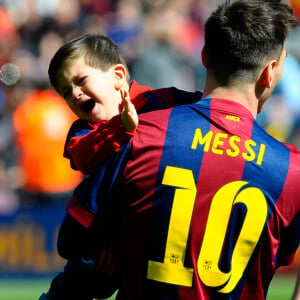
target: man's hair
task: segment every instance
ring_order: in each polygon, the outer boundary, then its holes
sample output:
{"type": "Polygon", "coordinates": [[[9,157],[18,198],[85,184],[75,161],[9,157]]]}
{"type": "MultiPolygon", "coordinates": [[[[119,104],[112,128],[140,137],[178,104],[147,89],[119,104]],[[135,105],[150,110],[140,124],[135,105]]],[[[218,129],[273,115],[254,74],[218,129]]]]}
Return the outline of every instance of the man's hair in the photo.
{"type": "Polygon", "coordinates": [[[127,80],[129,83],[130,78],[126,62],[120,51],[119,47],[110,39],[102,35],[94,34],[86,34],[70,41],[60,47],[51,60],[49,65],[48,74],[51,85],[59,92],[59,78],[64,75],[65,68],[71,64],[76,59],[84,57],[85,63],[92,67],[98,68],[105,72],[111,67],[117,64],[121,64],[124,65],[127,71],[127,80]]]}
{"type": "Polygon", "coordinates": [[[241,82],[254,81],[258,75],[259,68],[270,59],[279,59],[281,53],[286,39],[290,30],[299,25],[298,21],[293,14],[293,10],[287,5],[278,0],[230,0],[225,2],[214,11],[205,24],[205,45],[207,68],[211,70],[217,82],[221,86],[228,86],[235,80],[240,80],[241,82]]]}

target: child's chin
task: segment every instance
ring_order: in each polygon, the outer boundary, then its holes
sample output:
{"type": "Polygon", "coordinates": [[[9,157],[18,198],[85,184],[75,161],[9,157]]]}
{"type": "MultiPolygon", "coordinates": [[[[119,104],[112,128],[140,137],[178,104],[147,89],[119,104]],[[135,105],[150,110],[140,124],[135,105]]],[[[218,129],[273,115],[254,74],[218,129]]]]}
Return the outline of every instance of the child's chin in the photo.
{"type": "Polygon", "coordinates": [[[105,116],[104,116],[101,114],[96,114],[95,112],[91,111],[88,115],[87,113],[88,119],[92,122],[97,123],[103,121],[107,120],[106,119],[105,116]]]}

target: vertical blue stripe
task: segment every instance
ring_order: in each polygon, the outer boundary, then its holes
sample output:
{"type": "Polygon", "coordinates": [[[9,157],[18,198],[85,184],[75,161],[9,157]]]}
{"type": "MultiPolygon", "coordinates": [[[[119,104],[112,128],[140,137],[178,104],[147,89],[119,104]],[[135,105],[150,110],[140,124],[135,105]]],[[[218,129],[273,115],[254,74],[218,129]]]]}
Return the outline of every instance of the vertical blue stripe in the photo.
{"type": "MultiPolygon", "coordinates": [[[[290,156],[290,152],[288,148],[265,132],[256,122],[253,123],[252,139],[258,144],[264,143],[266,147],[265,153],[262,165],[258,165],[253,162],[246,162],[246,163],[243,175],[243,179],[247,181],[262,190],[266,197],[268,202],[269,214],[268,219],[272,213],[278,199],[281,193],[286,180],[289,168],[290,156]]],[[[258,149],[256,149],[256,154],[258,154],[258,149]]]]}

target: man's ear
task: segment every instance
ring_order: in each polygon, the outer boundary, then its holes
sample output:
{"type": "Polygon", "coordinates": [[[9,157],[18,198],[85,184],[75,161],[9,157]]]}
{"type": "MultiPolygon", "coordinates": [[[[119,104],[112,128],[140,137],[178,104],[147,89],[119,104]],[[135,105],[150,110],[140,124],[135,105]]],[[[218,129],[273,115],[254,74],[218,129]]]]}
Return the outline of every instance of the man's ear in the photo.
{"type": "Polygon", "coordinates": [[[201,53],[202,63],[205,68],[207,68],[207,58],[206,54],[205,47],[203,47],[201,53]]]}
{"type": "Polygon", "coordinates": [[[116,90],[120,90],[122,87],[124,83],[124,81],[126,81],[127,70],[125,66],[122,64],[118,64],[114,66],[113,67],[113,72],[115,80],[115,86],[116,90]]]}
{"type": "Polygon", "coordinates": [[[261,75],[261,79],[262,85],[263,85],[268,88],[270,88],[272,84],[274,68],[275,68],[277,64],[277,60],[272,60],[267,64],[263,70],[261,75]]]}

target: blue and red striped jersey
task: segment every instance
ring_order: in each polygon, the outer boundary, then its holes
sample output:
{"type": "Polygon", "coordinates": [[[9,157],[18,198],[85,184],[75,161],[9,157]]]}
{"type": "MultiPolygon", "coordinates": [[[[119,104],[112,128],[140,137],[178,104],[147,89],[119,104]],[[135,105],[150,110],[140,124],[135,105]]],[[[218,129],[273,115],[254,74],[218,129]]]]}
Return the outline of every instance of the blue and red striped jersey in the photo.
{"type": "Polygon", "coordinates": [[[276,269],[280,266],[290,264],[299,245],[300,211],[300,154],[295,147],[281,143],[265,132],[257,123],[249,111],[238,103],[223,99],[210,99],[206,98],[196,103],[140,115],[140,124],[130,143],[124,146],[122,150],[103,167],[106,172],[100,169],[78,187],[72,197],[82,205],[82,218],[86,218],[86,227],[93,221],[93,215],[105,215],[108,209],[116,215],[111,221],[118,230],[122,276],[118,299],[156,299],[160,300],[179,299],[189,300],[208,299],[265,299],[269,284],[276,269]]]}

